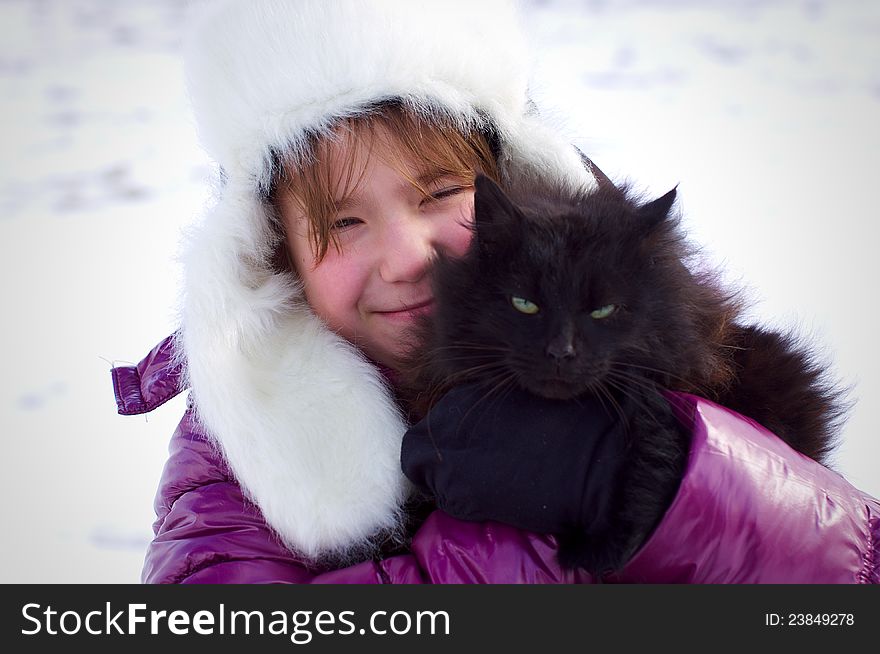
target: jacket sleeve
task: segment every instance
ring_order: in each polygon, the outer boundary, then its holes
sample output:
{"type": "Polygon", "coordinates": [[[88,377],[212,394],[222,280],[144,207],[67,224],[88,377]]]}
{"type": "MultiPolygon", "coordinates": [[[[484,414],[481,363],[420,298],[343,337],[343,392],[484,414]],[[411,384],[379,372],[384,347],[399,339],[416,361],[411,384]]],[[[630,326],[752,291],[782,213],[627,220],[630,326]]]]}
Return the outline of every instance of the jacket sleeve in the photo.
{"type": "MultiPolygon", "coordinates": [[[[880,502],[854,488],[838,474],[797,453],[760,425],[707,401],[687,395],[673,397],[682,419],[692,427],[693,439],[688,466],[677,496],[653,534],[620,573],[603,579],[608,582],[647,583],[880,583],[880,502]]],[[[436,511],[424,525],[413,543],[413,552],[427,578],[438,583],[588,583],[593,581],[586,573],[561,571],[555,559],[556,545],[553,537],[530,534],[496,523],[463,523],[436,511]]]]}
{"type": "Polygon", "coordinates": [[[681,393],[673,398],[683,419],[692,426],[693,439],[688,466],[676,497],[657,529],[615,580],[632,583],[880,583],[880,502],[853,487],[839,474],[798,453],[757,423],[708,401],[681,393]]]}
{"type": "Polygon", "coordinates": [[[147,551],[142,577],[143,583],[365,583],[421,583],[424,577],[412,555],[402,555],[379,561],[367,561],[345,568],[323,571],[309,566],[284,547],[267,526],[261,512],[244,497],[239,486],[223,463],[220,455],[195,423],[191,411],[187,411],[171,441],[169,458],[165,466],[155,502],[157,517],[154,527],[155,536],[147,551]]]}

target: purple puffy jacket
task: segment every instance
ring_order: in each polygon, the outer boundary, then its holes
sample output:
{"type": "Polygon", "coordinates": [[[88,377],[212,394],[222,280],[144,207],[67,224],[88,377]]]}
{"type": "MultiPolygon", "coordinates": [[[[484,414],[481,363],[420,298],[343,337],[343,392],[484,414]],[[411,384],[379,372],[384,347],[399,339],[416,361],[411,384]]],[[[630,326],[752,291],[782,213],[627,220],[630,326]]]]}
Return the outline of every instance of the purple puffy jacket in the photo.
{"type": "MultiPolygon", "coordinates": [[[[755,423],[703,399],[681,394],[677,399],[693,423],[693,443],[688,466],[679,493],[658,528],[622,572],[604,581],[639,583],[880,583],[880,504],[835,473],[797,453],[755,423]]],[[[555,562],[555,542],[552,536],[530,534],[499,523],[469,523],[456,520],[437,510],[417,530],[409,552],[333,570],[312,569],[276,540],[257,508],[247,501],[218,453],[188,409],[170,443],[170,453],[156,497],[155,538],[149,548],[142,577],[145,583],[588,583],[589,574],[562,571],[555,562]]],[[[120,413],[128,415],[149,412],[182,391],[167,339],[136,366],[113,369],[113,381],[120,413]]]]}

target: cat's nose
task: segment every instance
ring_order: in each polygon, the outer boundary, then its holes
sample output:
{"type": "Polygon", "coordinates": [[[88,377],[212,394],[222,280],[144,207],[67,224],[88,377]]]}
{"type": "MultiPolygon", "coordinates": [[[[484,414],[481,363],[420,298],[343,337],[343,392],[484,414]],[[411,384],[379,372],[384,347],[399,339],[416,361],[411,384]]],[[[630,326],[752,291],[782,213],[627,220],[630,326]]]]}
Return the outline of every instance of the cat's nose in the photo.
{"type": "Polygon", "coordinates": [[[556,339],[549,344],[546,350],[547,356],[558,361],[574,358],[576,355],[576,350],[571,340],[569,339],[556,339]]]}

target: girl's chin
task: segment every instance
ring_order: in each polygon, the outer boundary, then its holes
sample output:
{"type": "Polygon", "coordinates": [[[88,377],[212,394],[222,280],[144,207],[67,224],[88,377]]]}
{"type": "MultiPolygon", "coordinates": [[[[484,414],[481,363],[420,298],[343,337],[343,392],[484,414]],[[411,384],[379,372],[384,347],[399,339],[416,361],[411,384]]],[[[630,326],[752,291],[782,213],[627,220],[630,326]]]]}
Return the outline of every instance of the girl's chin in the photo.
{"type": "Polygon", "coordinates": [[[414,342],[411,334],[410,323],[404,322],[399,326],[395,324],[396,329],[385,329],[379,334],[368,343],[363,338],[360,343],[361,348],[368,357],[375,362],[395,370],[400,370],[407,357],[411,355],[414,342]]]}

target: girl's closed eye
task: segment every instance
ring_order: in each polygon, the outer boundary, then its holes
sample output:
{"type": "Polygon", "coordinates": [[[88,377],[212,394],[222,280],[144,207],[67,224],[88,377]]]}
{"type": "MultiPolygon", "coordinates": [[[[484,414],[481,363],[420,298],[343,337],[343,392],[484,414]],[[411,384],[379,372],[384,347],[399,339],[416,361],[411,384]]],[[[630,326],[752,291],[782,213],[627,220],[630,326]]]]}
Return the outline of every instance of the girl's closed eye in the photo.
{"type": "Polygon", "coordinates": [[[443,198],[458,194],[464,191],[467,187],[459,185],[447,187],[433,193],[431,197],[435,199],[443,199],[443,198]]]}
{"type": "Polygon", "coordinates": [[[331,226],[331,231],[339,233],[346,231],[357,225],[363,223],[359,218],[345,217],[336,220],[331,226]]]}
{"type": "Polygon", "coordinates": [[[472,186],[460,185],[450,185],[433,192],[423,200],[423,204],[426,203],[438,202],[450,198],[454,197],[472,188],[472,186]]]}

